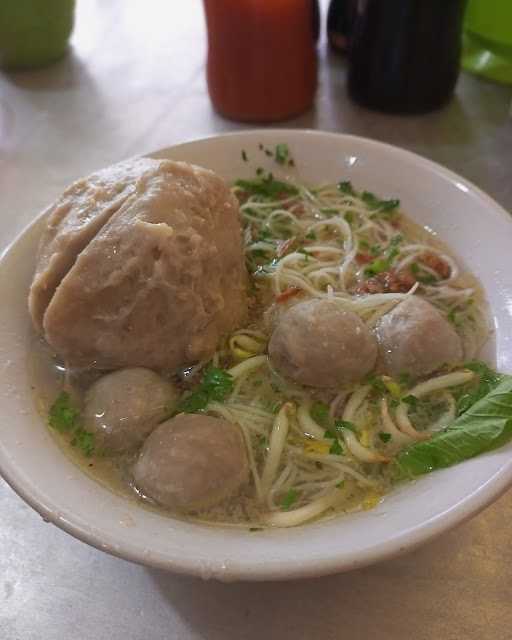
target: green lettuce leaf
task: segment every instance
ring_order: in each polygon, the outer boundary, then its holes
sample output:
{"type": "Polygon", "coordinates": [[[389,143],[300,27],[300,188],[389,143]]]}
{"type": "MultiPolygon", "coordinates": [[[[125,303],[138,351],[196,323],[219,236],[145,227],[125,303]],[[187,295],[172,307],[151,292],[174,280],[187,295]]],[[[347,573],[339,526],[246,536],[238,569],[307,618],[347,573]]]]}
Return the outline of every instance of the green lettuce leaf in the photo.
{"type": "Polygon", "coordinates": [[[392,474],[396,480],[418,476],[442,468],[448,467],[503,445],[512,439],[512,376],[503,376],[501,382],[484,397],[470,407],[465,413],[461,415],[445,430],[434,435],[430,440],[416,443],[400,452],[392,463],[392,474]]]}

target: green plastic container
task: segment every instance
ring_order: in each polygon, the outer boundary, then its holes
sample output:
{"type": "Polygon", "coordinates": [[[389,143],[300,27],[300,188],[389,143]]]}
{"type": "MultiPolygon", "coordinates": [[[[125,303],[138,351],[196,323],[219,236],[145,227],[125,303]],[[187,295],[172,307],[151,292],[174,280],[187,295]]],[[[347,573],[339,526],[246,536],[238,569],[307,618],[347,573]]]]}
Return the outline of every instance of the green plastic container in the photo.
{"type": "Polygon", "coordinates": [[[74,18],[75,0],[0,0],[0,66],[6,69],[20,69],[35,68],[45,66],[61,58],[67,51],[70,36],[73,30],[74,18]]]}
{"type": "Polygon", "coordinates": [[[512,0],[470,0],[467,11],[465,21],[464,48],[463,52],[462,65],[466,70],[486,77],[500,83],[512,84],[512,0]]]}

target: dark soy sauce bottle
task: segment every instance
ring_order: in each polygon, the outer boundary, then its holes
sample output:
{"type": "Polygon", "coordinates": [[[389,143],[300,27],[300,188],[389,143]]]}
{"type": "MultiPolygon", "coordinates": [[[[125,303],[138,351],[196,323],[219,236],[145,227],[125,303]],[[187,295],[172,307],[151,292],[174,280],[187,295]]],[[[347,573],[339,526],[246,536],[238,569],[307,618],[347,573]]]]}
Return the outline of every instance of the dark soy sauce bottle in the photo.
{"type": "Polygon", "coordinates": [[[312,0],[312,4],[311,8],[312,12],[313,36],[316,43],[318,41],[320,34],[320,13],[319,0],[312,0]]]}
{"type": "Polygon", "coordinates": [[[357,0],[331,0],[327,15],[327,36],[329,44],[334,51],[345,53],[348,51],[350,39],[356,11],[357,0]]]}
{"type": "Polygon", "coordinates": [[[463,18],[467,0],[358,0],[357,10],[351,42],[348,81],[349,94],[357,102],[368,107],[388,112],[403,113],[417,113],[426,112],[440,107],[450,99],[459,75],[463,18]]]}

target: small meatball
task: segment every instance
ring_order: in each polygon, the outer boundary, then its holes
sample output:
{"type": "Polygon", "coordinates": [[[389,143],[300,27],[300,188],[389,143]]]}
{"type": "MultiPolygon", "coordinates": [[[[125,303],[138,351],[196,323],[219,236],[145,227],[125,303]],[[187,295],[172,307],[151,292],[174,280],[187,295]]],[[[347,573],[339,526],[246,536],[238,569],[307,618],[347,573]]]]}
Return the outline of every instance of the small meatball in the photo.
{"type": "Polygon", "coordinates": [[[133,473],[136,486],[147,496],[164,506],[184,510],[196,510],[215,506],[236,493],[248,479],[248,461],[242,434],[239,428],[226,420],[198,414],[181,414],[161,424],[146,441],[134,466],[133,473]]]}
{"type": "Polygon", "coordinates": [[[284,312],[278,318],[269,345],[269,355],[272,364],[279,373],[301,384],[317,387],[330,387],[359,380],[372,370],[377,356],[377,345],[374,337],[366,325],[355,313],[343,310],[335,301],[311,299],[295,305],[284,312]]]}
{"type": "Polygon", "coordinates": [[[115,453],[126,451],[138,447],[175,406],[178,394],[174,386],[152,371],[144,368],[127,368],[105,375],[94,383],[88,390],[85,397],[84,426],[87,431],[95,434],[96,441],[100,449],[115,453]]]}
{"type": "Polygon", "coordinates": [[[463,351],[461,341],[455,330],[436,308],[422,298],[410,296],[381,318],[376,329],[377,337],[379,342],[380,358],[385,373],[394,376],[405,373],[418,377],[432,373],[446,363],[455,363],[463,360],[463,351]]]}

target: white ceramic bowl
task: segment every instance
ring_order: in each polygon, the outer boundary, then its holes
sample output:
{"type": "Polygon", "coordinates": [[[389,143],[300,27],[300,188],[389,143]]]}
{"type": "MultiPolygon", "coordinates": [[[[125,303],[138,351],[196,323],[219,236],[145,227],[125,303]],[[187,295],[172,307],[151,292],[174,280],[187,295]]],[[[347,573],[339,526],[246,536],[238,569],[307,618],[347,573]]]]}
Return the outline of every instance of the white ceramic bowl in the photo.
{"type": "MultiPolygon", "coordinates": [[[[285,579],[326,574],[363,566],[412,548],[469,518],[498,497],[512,482],[512,445],[400,487],[373,510],[295,529],[253,533],[188,524],[149,511],[114,494],[87,477],[65,457],[34,410],[26,367],[30,330],[26,302],[36,248],[44,220],[38,218],[9,248],[0,262],[0,405],[2,417],[0,429],[0,471],[6,480],[40,515],[78,538],[108,552],[138,562],[178,572],[227,580],[285,579]]],[[[230,181],[240,176],[251,176],[260,164],[278,174],[278,166],[258,149],[259,142],[269,146],[286,141],[297,164],[292,173],[312,183],[350,179],[358,187],[401,199],[403,208],[418,222],[434,229],[481,280],[489,300],[496,329],[496,341],[491,340],[487,353],[502,371],[512,372],[512,274],[509,258],[512,235],[512,219],[497,203],[464,179],[427,160],[403,150],[366,139],[311,131],[289,130],[268,130],[234,133],[188,143],[159,151],[155,156],[188,161],[212,168],[230,181]],[[242,162],[241,149],[245,149],[250,162],[242,162]]]]}

